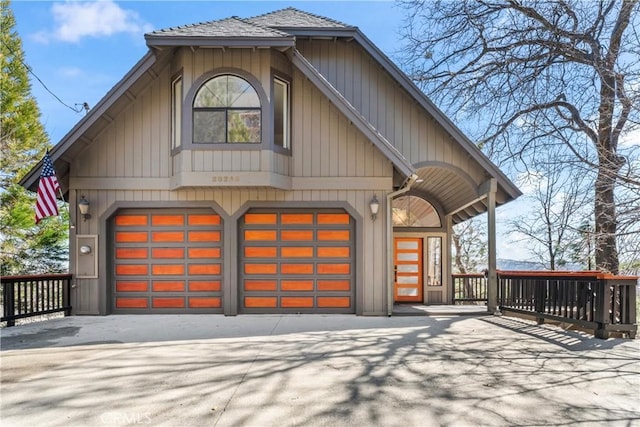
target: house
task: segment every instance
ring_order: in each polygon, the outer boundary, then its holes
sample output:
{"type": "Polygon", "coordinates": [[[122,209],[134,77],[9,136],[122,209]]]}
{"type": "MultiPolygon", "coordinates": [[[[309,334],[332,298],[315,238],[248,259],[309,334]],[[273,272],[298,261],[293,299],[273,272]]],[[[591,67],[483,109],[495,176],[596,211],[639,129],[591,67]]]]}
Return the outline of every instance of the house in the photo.
{"type": "MultiPolygon", "coordinates": [[[[454,224],[488,211],[490,280],[495,281],[495,208],[520,196],[518,188],[412,83],[408,77],[355,27],[330,19],[290,8],[247,19],[237,17],[156,31],[144,35],[150,50],[50,152],[71,211],[70,266],[76,282],[71,294],[74,314],[147,313],[349,313],[361,315],[390,315],[394,302],[437,304],[451,302],[451,231],[454,224]]],[[[41,164],[36,165],[22,181],[24,187],[36,189],[41,164]]]]}

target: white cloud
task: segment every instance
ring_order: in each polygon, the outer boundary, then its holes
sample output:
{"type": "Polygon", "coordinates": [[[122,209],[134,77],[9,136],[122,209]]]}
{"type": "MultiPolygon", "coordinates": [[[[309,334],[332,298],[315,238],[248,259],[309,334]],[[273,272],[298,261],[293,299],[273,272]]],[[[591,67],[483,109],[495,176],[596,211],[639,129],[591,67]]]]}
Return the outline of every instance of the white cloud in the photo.
{"type": "Polygon", "coordinates": [[[85,74],[83,70],[77,67],[64,67],[59,69],[59,74],[64,77],[71,78],[75,78],[83,76],[85,74]]]}
{"type": "MultiPolygon", "coordinates": [[[[137,12],[124,9],[111,0],[103,0],[94,2],[75,2],[54,3],[52,10],[55,27],[51,36],[55,39],[67,42],[77,42],[84,37],[103,37],[121,33],[130,33],[138,35],[153,30],[152,26],[141,18],[137,12]]],[[[40,32],[35,38],[44,42],[48,37],[40,32]]]]}

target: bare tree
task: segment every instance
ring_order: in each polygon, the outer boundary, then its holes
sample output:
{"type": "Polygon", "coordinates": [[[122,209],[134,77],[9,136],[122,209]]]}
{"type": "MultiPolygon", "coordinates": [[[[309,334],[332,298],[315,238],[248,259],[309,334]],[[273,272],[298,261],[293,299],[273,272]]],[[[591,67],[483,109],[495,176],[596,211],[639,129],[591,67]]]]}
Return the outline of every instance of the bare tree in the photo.
{"type": "Polygon", "coordinates": [[[617,246],[618,226],[616,191],[620,183],[633,192],[640,192],[640,178],[637,168],[632,167],[638,152],[619,145],[620,139],[638,128],[640,100],[640,43],[637,0],[477,0],[441,1],[405,0],[398,2],[405,8],[407,15],[403,36],[405,42],[403,66],[418,84],[458,122],[471,123],[465,129],[480,141],[480,145],[495,161],[526,163],[554,146],[571,154],[571,161],[592,179],[595,232],[595,256],[597,268],[617,274],[619,267],[617,246]]]}
{"type": "Polygon", "coordinates": [[[511,230],[527,237],[529,252],[550,269],[555,271],[575,259],[576,248],[583,241],[582,228],[584,223],[588,221],[589,214],[583,208],[590,200],[588,190],[585,185],[585,176],[566,167],[561,158],[555,152],[547,152],[545,161],[540,161],[535,164],[535,169],[524,175],[521,184],[531,189],[525,197],[531,201],[531,209],[523,215],[508,222],[511,230]]]}
{"type": "Polygon", "coordinates": [[[486,230],[482,225],[480,221],[474,218],[463,222],[454,226],[452,237],[454,265],[455,270],[459,273],[464,274],[478,271],[478,267],[487,263],[486,254],[486,230]]]}

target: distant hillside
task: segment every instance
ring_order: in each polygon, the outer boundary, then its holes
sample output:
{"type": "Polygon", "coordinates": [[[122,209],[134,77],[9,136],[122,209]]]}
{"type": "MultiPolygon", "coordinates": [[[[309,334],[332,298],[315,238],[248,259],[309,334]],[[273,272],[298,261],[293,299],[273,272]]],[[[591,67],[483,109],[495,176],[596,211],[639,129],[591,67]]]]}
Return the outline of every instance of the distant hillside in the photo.
{"type": "MultiPolygon", "coordinates": [[[[516,270],[533,271],[546,270],[545,265],[539,262],[528,261],[507,259],[497,259],[497,270],[516,270]]],[[[559,270],[578,271],[583,270],[582,266],[578,264],[568,264],[558,269],[559,270]]]]}

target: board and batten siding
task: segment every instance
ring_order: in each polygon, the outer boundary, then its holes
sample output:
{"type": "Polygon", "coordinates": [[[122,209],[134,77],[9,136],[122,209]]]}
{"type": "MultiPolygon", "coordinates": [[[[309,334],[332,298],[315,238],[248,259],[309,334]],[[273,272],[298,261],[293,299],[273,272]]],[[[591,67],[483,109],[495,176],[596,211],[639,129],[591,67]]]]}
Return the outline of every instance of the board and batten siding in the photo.
{"type": "MultiPolygon", "coordinates": [[[[112,178],[148,178],[169,177],[178,172],[248,172],[270,171],[293,177],[392,177],[393,171],[391,163],[317,88],[300,73],[296,72],[292,79],[292,145],[291,156],[262,148],[235,150],[225,149],[183,150],[171,157],[170,150],[170,67],[163,70],[155,81],[122,112],[75,161],[72,174],[77,177],[112,178]]],[[[264,90],[268,92],[271,75],[265,55],[259,50],[253,55],[246,49],[231,50],[232,61],[221,55],[218,50],[204,50],[183,56],[185,87],[184,93],[188,91],[187,84],[209,70],[204,64],[216,67],[216,57],[221,66],[247,67],[265,85],[264,90]],[[196,71],[191,71],[186,65],[193,62],[201,65],[196,71]]],[[[345,180],[341,188],[349,189],[349,181],[345,180]]],[[[263,121],[270,116],[263,113],[263,121]]]]}
{"type": "Polygon", "coordinates": [[[414,165],[425,161],[440,162],[455,166],[467,172],[478,184],[485,181],[484,171],[422,107],[362,48],[354,41],[297,40],[297,48],[314,67],[391,143],[414,165]]]}
{"type": "MultiPolygon", "coordinates": [[[[222,211],[217,212],[227,220],[247,204],[255,201],[277,208],[279,202],[297,202],[301,208],[305,208],[305,202],[327,202],[328,206],[336,202],[344,202],[353,208],[362,219],[362,235],[356,236],[356,249],[363,256],[355,261],[356,274],[361,276],[362,285],[363,314],[374,315],[385,315],[386,301],[386,282],[385,263],[381,261],[385,256],[385,222],[379,217],[375,222],[370,218],[369,203],[374,193],[381,202],[380,211],[384,212],[385,194],[389,189],[367,190],[302,190],[288,191],[272,189],[227,188],[225,189],[195,189],[171,191],[161,190],[99,190],[83,189],[75,191],[74,195],[82,194],[91,202],[92,218],[86,221],[76,221],[76,234],[94,234],[99,236],[99,279],[76,279],[76,286],[72,291],[72,302],[75,314],[105,314],[108,295],[108,272],[110,255],[106,241],[109,231],[106,227],[106,212],[111,212],[115,206],[135,207],[137,203],[141,206],[189,208],[189,202],[197,202],[201,208],[203,203],[211,202],[211,206],[218,205],[222,211]]],[[[234,284],[238,278],[225,276],[225,280],[231,280],[234,284]]],[[[232,255],[229,262],[234,262],[232,255]]],[[[230,257],[227,252],[223,256],[230,257]]]]}

